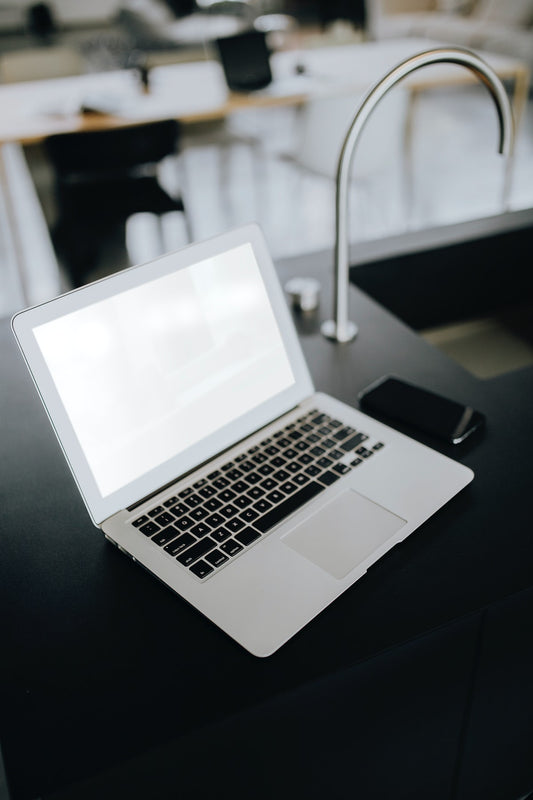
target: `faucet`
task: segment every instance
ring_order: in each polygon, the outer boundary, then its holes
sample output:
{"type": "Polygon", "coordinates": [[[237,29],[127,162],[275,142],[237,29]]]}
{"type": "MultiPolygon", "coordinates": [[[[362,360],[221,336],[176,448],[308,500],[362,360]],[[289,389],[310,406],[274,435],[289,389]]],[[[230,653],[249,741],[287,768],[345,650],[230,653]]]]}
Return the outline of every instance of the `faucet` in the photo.
{"type": "Polygon", "coordinates": [[[322,334],[327,338],[340,342],[348,342],[357,336],[357,326],[348,319],[349,266],[348,261],[348,195],[350,171],[356,144],[367,120],[373,109],[390,89],[403,78],[418,69],[427,65],[441,63],[454,63],[470,69],[488,89],[496,106],[500,128],[499,152],[507,157],[511,154],[514,141],[514,129],[512,113],[508,97],[501,81],[489,65],[472,52],[459,48],[443,48],[433,49],[411,56],[392,69],[365,94],[346,135],[339,157],[336,181],[336,223],[333,319],[324,322],[321,327],[322,334]]]}

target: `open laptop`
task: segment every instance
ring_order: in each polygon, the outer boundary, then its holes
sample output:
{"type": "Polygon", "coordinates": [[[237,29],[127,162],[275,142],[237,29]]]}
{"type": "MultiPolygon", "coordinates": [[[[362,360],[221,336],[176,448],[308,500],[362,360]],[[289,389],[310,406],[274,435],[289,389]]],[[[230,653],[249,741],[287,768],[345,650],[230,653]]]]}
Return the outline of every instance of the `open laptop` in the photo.
{"type": "Polygon", "coordinates": [[[91,284],[13,316],[13,330],[92,519],[110,541],[149,570],[253,654],[269,656],[367,571],[386,551],[406,537],[473,478],[472,471],[329,396],[315,393],[287,305],[260,228],[248,225],[91,284]]]}

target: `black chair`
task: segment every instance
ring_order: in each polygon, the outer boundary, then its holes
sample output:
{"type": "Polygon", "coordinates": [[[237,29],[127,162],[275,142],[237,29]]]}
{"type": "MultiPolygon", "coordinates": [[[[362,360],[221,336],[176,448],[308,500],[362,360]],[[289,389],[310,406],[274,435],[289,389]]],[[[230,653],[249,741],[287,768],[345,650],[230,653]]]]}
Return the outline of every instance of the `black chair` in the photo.
{"type": "Polygon", "coordinates": [[[270,53],[267,45],[265,32],[254,30],[249,30],[234,35],[216,39],[216,45],[228,88],[237,92],[249,92],[264,88],[272,82],[272,75],[270,65],[270,53]]]}
{"type": "Polygon", "coordinates": [[[116,236],[118,228],[124,236],[126,220],[133,214],[140,212],[151,212],[159,216],[173,210],[184,213],[187,236],[191,239],[182,196],[171,196],[161,185],[157,176],[157,166],[163,158],[177,153],[180,132],[178,123],[172,119],[117,129],[54,135],[45,140],[45,149],[55,172],[55,193],[57,205],[57,219],[52,231],[52,237],[59,256],[74,286],[82,285],[87,276],[98,264],[102,249],[111,236],[116,236]]]}

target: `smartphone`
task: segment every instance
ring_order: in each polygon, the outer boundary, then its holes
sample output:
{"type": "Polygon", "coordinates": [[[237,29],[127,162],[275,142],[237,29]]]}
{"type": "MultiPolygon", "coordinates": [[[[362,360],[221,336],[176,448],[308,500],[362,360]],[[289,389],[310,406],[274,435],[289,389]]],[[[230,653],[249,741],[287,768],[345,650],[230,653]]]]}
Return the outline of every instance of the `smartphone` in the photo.
{"type": "Polygon", "coordinates": [[[469,406],[464,405],[392,376],[385,376],[362,391],[359,396],[360,407],[365,411],[407,424],[419,430],[452,444],[458,444],[485,424],[485,418],[483,414],[469,406]]]}

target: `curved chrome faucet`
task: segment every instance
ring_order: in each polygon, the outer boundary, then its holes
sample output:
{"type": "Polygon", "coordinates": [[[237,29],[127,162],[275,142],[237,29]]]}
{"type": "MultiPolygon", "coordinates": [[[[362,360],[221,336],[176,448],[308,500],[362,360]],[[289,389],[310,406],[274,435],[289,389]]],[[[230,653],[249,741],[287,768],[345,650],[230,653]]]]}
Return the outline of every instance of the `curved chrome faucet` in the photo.
{"type": "Polygon", "coordinates": [[[501,81],[489,65],[472,52],[458,48],[436,48],[410,57],[396,66],[368,91],[362,100],[345,138],[340,154],[337,170],[336,187],[336,229],[335,252],[334,319],[323,323],[321,327],[323,335],[338,342],[348,342],[357,335],[357,326],[348,319],[348,299],[349,277],[348,252],[348,196],[350,171],[355,147],[364,126],[373,109],[389,90],[403,78],[418,69],[427,65],[441,63],[452,63],[464,66],[472,71],[488,89],[494,101],[498,115],[500,130],[499,152],[507,156],[511,154],[514,141],[514,130],[512,113],[508,97],[501,81]]]}

